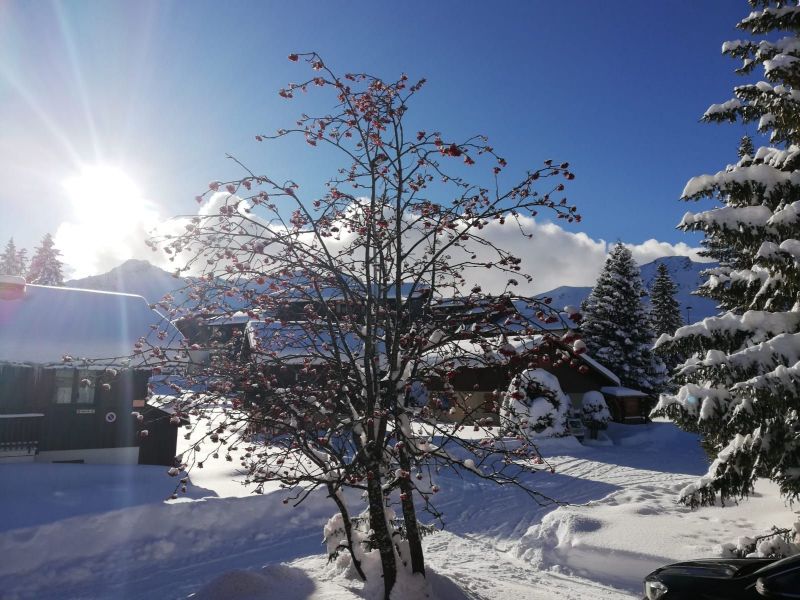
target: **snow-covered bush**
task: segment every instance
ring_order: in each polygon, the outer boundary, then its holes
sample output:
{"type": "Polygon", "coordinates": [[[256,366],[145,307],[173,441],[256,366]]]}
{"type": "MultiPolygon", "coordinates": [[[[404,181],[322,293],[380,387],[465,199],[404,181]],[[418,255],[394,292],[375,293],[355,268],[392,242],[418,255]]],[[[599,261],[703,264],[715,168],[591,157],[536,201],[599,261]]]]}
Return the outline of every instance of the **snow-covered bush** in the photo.
{"type": "Polygon", "coordinates": [[[570,403],[569,399],[563,392],[556,376],[542,369],[526,369],[514,378],[504,396],[500,412],[501,426],[508,431],[520,433],[534,437],[549,437],[566,435],[566,424],[570,403]]]}
{"type": "MultiPolygon", "coordinates": [[[[329,560],[335,573],[356,580],[361,578],[355,565],[355,560],[366,577],[365,597],[379,597],[381,586],[381,554],[372,542],[369,511],[367,511],[350,519],[350,544],[346,530],[346,522],[342,514],[336,514],[326,523],[323,533],[329,560]]],[[[433,596],[425,578],[412,572],[409,543],[406,538],[403,521],[396,518],[395,512],[390,508],[385,508],[387,526],[391,532],[395,557],[398,565],[397,580],[392,597],[425,599],[433,596]]],[[[436,531],[434,526],[421,526],[420,533],[422,537],[436,531]]]]}
{"type": "Polygon", "coordinates": [[[598,391],[590,391],[583,394],[582,401],[582,417],[587,427],[594,432],[601,429],[606,429],[608,423],[611,419],[611,415],[604,397],[602,393],[598,391]]]}
{"type": "Polygon", "coordinates": [[[783,529],[773,527],[771,531],[753,538],[743,536],[738,538],[736,542],[723,544],[720,548],[722,557],[744,558],[748,557],[769,558],[781,558],[800,554],[800,521],[797,521],[791,528],[783,529]]]}

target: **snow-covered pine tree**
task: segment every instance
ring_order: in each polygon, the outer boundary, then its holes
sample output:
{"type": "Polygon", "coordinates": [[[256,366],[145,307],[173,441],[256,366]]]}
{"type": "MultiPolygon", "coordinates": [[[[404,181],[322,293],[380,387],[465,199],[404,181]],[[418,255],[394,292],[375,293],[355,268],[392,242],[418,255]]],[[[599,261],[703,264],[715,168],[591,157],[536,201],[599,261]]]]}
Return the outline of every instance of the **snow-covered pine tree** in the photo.
{"type": "Polygon", "coordinates": [[[62,264],[59,258],[61,252],[55,248],[53,239],[51,234],[47,233],[44,237],[40,246],[35,251],[34,255],[31,260],[27,278],[28,282],[41,285],[62,286],[63,282],[62,264]]]}
{"type": "MultiPolygon", "coordinates": [[[[703,248],[699,254],[716,262],[723,267],[735,269],[747,268],[749,265],[748,261],[749,257],[740,253],[724,239],[724,236],[708,235],[699,243],[703,248]]],[[[751,159],[755,154],[752,138],[746,134],[741,139],[738,151],[739,159],[751,159]]],[[[726,299],[711,295],[703,287],[695,293],[702,296],[709,297],[723,303],[722,309],[729,308],[724,305],[726,299]]]]}
{"type": "MultiPolygon", "coordinates": [[[[680,306],[676,298],[677,287],[671,277],[665,264],[661,263],[657,269],[657,273],[650,290],[650,321],[652,330],[656,338],[664,334],[671,335],[684,324],[680,314],[680,306]]],[[[663,350],[656,352],[671,373],[677,365],[685,360],[686,356],[676,351],[663,350]]]]}
{"type": "Polygon", "coordinates": [[[738,152],[738,155],[740,159],[746,156],[753,157],[755,153],[754,145],[752,139],[749,135],[744,135],[741,139],[738,152]]]}
{"type": "Polygon", "coordinates": [[[777,482],[786,498],[800,498],[800,268],[800,96],[800,8],[796,2],[751,0],[754,11],[737,25],[752,35],[765,34],[769,39],[726,42],[722,52],[743,61],[738,73],[749,74],[761,66],[765,80],[735,87],[733,100],[710,106],[702,119],[707,122],[758,123],[758,132],[769,136],[770,146],[742,151],[738,162],[714,174],[691,178],[681,196],[685,201],[711,197],[721,206],[695,214],[687,213],[680,226],[687,231],[703,231],[709,247],[729,250],[734,258],[709,271],[701,293],[717,300],[727,313],[679,329],[673,336],[662,338],[660,345],[695,354],[680,369],[681,386],[677,394],[663,395],[656,411],[673,417],[684,429],[702,432],[706,447],[717,455],[705,477],[681,491],[682,501],[691,506],[750,495],[756,478],[767,477],[777,482]],[[790,31],[790,35],[778,37],[780,31],[790,31]]]}
{"type": "Polygon", "coordinates": [[[644,293],[639,269],[630,252],[622,243],[617,243],[608,258],[595,286],[584,304],[584,318],[582,328],[583,338],[591,355],[618,375],[623,385],[648,392],[659,392],[664,384],[665,376],[664,364],[654,355],[651,349],[654,337],[642,300],[644,293]]]}
{"type": "Polygon", "coordinates": [[[684,324],[680,311],[680,306],[676,298],[677,287],[671,277],[665,264],[661,263],[657,268],[657,274],[650,290],[651,307],[650,312],[650,320],[653,333],[657,336],[664,334],[672,334],[684,324]]]}
{"type": "Polygon", "coordinates": [[[0,274],[21,276],[25,274],[25,269],[27,260],[26,255],[26,249],[17,250],[13,238],[10,238],[3,252],[0,256],[0,274]]]}

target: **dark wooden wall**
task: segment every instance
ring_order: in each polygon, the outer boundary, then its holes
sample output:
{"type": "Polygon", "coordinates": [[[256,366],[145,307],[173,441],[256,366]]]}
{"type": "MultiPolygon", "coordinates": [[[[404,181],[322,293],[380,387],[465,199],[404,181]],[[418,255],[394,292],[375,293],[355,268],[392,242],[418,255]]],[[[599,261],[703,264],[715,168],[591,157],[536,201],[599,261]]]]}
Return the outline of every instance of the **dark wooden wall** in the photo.
{"type": "Polygon", "coordinates": [[[179,426],[170,422],[172,415],[160,409],[148,406],[141,410],[144,417],[143,427],[148,430],[149,435],[139,441],[139,464],[160,465],[170,466],[174,465],[177,448],[177,437],[179,426]]]}
{"type": "MultiPolygon", "coordinates": [[[[95,384],[94,403],[78,403],[58,404],[54,401],[56,370],[33,367],[0,365],[0,414],[27,413],[43,413],[39,444],[39,451],[50,451],[138,446],[137,423],[132,415],[134,399],[143,400],[147,397],[147,384],[149,376],[148,371],[122,370],[114,376],[106,375],[95,384]],[[102,382],[108,382],[109,390],[104,389],[102,382]]],[[[149,445],[158,448],[145,450],[145,458],[158,464],[170,464],[175,452],[177,427],[170,425],[168,418],[159,420],[149,445]],[[163,458],[166,454],[171,454],[168,462],[163,458]],[[167,440],[157,439],[162,436],[168,436],[167,440]]],[[[166,414],[159,411],[152,415],[162,417],[166,414]]]]}

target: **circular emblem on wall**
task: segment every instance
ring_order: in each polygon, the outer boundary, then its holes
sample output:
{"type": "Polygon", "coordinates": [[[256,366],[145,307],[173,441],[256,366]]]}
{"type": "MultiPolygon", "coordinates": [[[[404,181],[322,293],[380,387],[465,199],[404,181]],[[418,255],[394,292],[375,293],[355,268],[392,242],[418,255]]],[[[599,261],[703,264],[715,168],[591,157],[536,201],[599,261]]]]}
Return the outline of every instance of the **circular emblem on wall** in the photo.
{"type": "Polygon", "coordinates": [[[105,416],[105,419],[107,423],[114,423],[117,417],[116,413],[112,412],[108,412],[105,416]]]}

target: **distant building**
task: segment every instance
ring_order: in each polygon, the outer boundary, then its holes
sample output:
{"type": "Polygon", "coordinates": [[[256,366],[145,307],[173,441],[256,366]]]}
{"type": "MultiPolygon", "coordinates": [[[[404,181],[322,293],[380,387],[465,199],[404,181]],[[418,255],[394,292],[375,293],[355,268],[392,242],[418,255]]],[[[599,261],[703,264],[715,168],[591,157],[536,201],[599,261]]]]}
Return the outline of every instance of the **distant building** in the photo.
{"type": "Polygon", "coordinates": [[[184,338],[177,329],[151,308],[142,296],[26,284],[20,277],[0,276],[0,462],[27,460],[57,462],[172,464],[175,454],[178,427],[170,423],[170,414],[146,404],[150,371],[133,349],[136,344],[179,352],[184,338]],[[143,414],[144,421],[138,428],[133,412],[143,414]],[[148,429],[148,435],[140,440],[140,428],[148,429]]]}
{"type": "MultiPolygon", "coordinates": [[[[445,418],[458,421],[464,418],[466,409],[469,413],[469,420],[489,418],[497,423],[500,400],[496,392],[505,392],[516,375],[529,366],[531,360],[538,356],[542,346],[566,350],[570,347],[552,336],[540,335],[512,335],[505,338],[497,337],[480,340],[456,340],[426,354],[424,358],[432,366],[452,370],[452,376],[448,382],[456,399],[455,406],[444,406],[448,411],[441,412],[445,418]],[[451,360],[451,356],[459,356],[457,361],[451,360]]],[[[584,393],[621,385],[618,377],[585,354],[575,359],[576,365],[536,365],[556,376],[562,391],[569,397],[573,411],[580,411],[584,393]]],[[[425,382],[432,395],[440,394],[444,389],[444,380],[433,379],[425,382]]]]}

